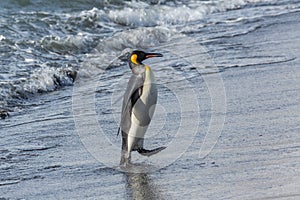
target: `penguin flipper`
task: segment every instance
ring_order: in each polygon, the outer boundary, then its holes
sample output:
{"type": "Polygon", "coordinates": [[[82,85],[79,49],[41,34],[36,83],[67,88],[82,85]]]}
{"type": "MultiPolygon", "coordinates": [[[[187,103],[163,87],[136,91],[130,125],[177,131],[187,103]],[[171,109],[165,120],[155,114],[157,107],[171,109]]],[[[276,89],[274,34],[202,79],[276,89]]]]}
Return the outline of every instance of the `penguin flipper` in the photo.
{"type": "Polygon", "coordinates": [[[167,147],[159,147],[151,150],[149,150],[142,148],[137,149],[138,153],[139,153],[144,156],[148,156],[148,157],[158,153],[166,148],[167,147]]]}
{"type": "Polygon", "coordinates": [[[124,96],[123,101],[121,115],[121,119],[118,132],[117,133],[117,137],[119,134],[120,130],[125,132],[128,133],[131,126],[131,120],[132,109],[135,104],[138,100],[139,99],[142,92],[144,80],[144,78],[142,75],[141,77],[133,74],[130,79],[127,86],[124,96]]]}

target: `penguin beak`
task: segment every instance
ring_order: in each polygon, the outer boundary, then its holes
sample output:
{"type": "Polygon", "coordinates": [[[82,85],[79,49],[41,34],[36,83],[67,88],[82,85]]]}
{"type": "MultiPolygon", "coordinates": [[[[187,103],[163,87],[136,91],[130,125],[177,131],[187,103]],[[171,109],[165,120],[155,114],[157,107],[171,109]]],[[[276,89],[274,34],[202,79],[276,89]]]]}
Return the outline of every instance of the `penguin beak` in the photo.
{"type": "Polygon", "coordinates": [[[145,59],[146,59],[154,57],[163,57],[163,55],[159,53],[146,53],[145,59]]]}

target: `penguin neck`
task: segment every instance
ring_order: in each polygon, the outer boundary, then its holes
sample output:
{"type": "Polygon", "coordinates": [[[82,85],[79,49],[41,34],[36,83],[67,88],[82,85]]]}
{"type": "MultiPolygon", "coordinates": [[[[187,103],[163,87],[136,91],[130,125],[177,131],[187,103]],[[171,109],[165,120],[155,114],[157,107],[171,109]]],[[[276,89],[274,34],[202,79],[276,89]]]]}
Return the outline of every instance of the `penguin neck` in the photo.
{"type": "Polygon", "coordinates": [[[130,63],[130,67],[133,74],[138,75],[145,73],[145,65],[141,64],[137,63],[139,64],[130,63]]]}

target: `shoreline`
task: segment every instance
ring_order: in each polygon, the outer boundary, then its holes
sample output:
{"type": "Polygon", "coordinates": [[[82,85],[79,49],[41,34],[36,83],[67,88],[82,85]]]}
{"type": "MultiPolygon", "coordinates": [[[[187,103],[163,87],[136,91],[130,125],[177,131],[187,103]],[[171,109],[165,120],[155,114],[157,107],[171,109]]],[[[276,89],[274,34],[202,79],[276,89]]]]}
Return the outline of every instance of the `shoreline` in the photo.
{"type": "MultiPolygon", "coordinates": [[[[88,198],[93,199],[101,197],[108,199],[120,199],[133,196],[133,189],[154,191],[158,188],[160,198],[215,199],[256,199],[295,198],[300,196],[300,165],[299,156],[300,82],[300,25],[300,12],[295,12],[275,18],[268,18],[270,24],[246,35],[219,39],[222,44],[231,45],[233,50],[226,51],[226,55],[217,60],[217,64],[237,62],[250,62],[249,58],[259,55],[272,59],[296,57],[292,61],[243,67],[234,67],[223,70],[220,74],[223,78],[226,92],[227,108],[225,125],[217,144],[210,154],[204,159],[199,159],[199,149],[204,135],[198,134],[192,146],[176,162],[165,168],[145,176],[127,177],[122,173],[108,168],[94,159],[83,145],[76,131],[72,109],[71,89],[67,88],[52,93],[48,96],[37,97],[43,103],[31,108],[23,115],[19,115],[0,121],[4,126],[1,130],[0,140],[1,164],[0,198],[49,199],[61,199],[68,198],[77,199],[88,198]],[[66,95],[61,98],[61,91],[66,95]]],[[[208,96],[201,98],[210,100],[208,96]]]]}

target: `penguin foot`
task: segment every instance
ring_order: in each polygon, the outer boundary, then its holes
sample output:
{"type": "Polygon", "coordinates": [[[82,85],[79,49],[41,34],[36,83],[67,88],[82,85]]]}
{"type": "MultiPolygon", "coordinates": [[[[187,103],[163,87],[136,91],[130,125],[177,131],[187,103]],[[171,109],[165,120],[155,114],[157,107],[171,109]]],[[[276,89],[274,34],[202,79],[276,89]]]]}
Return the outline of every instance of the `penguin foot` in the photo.
{"type": "Polygon", "coordinates": [[[155,149],[149,150],[142,148],[137,149],[138,153],[139,153],[144,156],[148,156],[148,157],[160,152],[161,151],[165,149],[167,147],[160,147],[155,149]]]}
{"type": "Polygon", "coordinates": [[[131,154],[127,152],[122,150],[121,154],[120,165],[121,166],[128,166],[126,165],[131,164],[131,154]]]}
{"type": "Polygon", "coordinates": [[[126,161],[128,160],[124,161],[121,161],[119,165],[121,166],[119,167],[127,168],[127,167],[132,165],[131,161],[126,161]]]}

